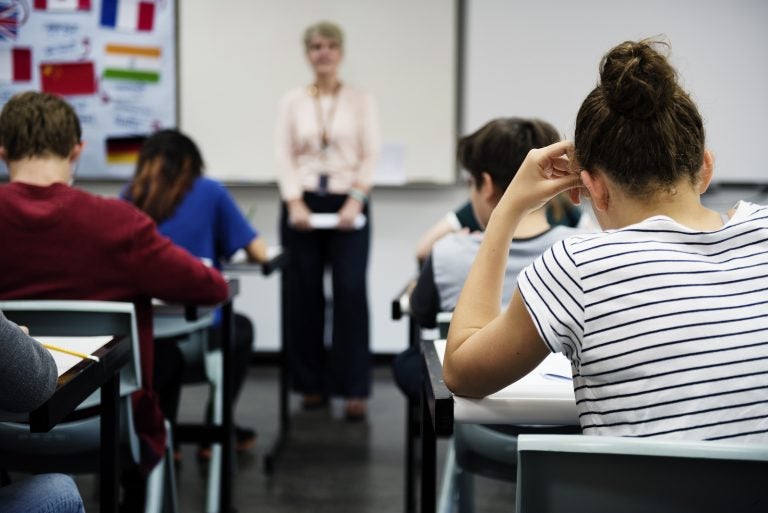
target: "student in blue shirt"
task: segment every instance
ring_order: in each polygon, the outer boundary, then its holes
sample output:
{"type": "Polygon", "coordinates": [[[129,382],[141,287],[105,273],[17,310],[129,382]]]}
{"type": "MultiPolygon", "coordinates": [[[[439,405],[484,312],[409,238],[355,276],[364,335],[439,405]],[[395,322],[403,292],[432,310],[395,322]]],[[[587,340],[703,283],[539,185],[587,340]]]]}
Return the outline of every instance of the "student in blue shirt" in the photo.
{"type": "MultiPolygon", "coordinates": [[[[133,181],[126,189],[125,197],[157,222],[159,231],[175,243],[219,269],[222,262],[232,257],[237,250],[244,249],[250,261],[264,262],[268,260],[266,243],[243,215],[222,183],[203,176],[204,165],[201,153],[195,143],[186,135],[176,130],[166,129],[157,132],[147,139],[141,149],[133,181]]],[[[247,317],[236,313],[234,334],[236,338],[234,391],[237,398],[245,378],[253,341],[253,325],[247,317]]],[[[252,429],[236,427],[237,450],[244,450],[254,445],[256,434],[252,429]]],[[[163,410],[173,423],[178,407],[179,390],[174,397],[167,398],[167,408],[163,410]]],[[[218,344],[221,336],[219,313],[209,334],[212,345],[218,344]]],[[[210,457],[209,449],[202,447],[200,453],[201,458],[210,457]]]]}

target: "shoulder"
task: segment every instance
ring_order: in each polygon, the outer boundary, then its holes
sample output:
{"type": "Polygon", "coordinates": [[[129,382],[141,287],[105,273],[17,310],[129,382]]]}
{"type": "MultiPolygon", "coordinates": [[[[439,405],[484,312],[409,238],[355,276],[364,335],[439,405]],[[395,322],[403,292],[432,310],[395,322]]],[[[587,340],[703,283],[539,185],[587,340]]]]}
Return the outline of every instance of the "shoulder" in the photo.
{"type": "Polygon", "coordinates": [[[478,233],[450,233],[439,239],[433,246],[433,252],[444,254],[445,253],[455,253],[476,252],[482,241],[482,234],[478,233]]]}
{"type": "Polygon", "coordinates": [[[344,84],[341,90],[341,95],[345,97],[348,101],[363,104],[369,104],[373,102],[374,98],[372,94],[366,90],[357,86],[353,85],[344,84]]]}

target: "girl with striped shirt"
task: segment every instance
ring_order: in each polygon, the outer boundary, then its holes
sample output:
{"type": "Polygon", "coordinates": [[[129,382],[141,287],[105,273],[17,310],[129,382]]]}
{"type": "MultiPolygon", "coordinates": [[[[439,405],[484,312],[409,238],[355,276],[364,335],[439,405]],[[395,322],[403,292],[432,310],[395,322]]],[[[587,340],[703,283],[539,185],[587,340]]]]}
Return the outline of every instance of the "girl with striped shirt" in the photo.
{"type": "Polygon", "coordinates": [[[713,159],[705,147],[703,122],[696,106],[677,81],[676,73],[660,50],[662,43],[647,41],[620,43],[602,59],[600,82],[585,99],[577,116],[574,140],[531,151],[493,213],[482,244],[458,302],[449,333],[444,372],[446,384],[459,395],[482,396],[498,390],[529,372],[550,352],[562,352],[571,360],[578,411],[584,434],[768,442],[768,208],[741,202],[725,215],[704,207],[699,200],[712,179],[713,159]],[[604,232],[572,237],[554,245],[521,274],[510,305],[503,312],[498,308],[506,251],[520,217],[566,189],[574,201],[587,197],[604,232]]]}

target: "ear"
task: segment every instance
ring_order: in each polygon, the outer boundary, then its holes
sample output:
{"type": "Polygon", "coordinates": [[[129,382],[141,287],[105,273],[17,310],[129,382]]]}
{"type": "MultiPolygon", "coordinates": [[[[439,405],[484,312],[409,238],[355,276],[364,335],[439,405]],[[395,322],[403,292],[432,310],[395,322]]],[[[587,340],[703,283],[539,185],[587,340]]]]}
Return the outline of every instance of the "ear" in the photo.
{"type": "Polygon", "coordinates": [[[498,192],[492,179],[488,172],[482,172],[481,177],[481,183],[479,189],[480,195],[482,199],[488,202],[492,202],[500,198],[504,191],[498,192]]]}
{"type": "Polygon", "coordinates": [[[85,141],[81,141],[74,146],[70,154],[69,159],[72,163],[73,162],[79,158],[82,152],[85,147],[85,141]]]}
{"type": "Polygon", "coordinates": [[[699,194],[703,194],[709,186],[713,177],[714,167],[714,155],[709,149],[705,149],[703,157],[703,163],[698,175],[698,188],[699,194]]]}
{"type": "Polygon", "coordinates": [[[7,163],[7,152],[4,146],[0,146],[0,160],[7,163]]]}
{"type": "Polygon", "coordinates": [[[610,200],[610,195],[604,175],[601,173],[582,170],[580,176],[583,184],[589,193],[592,206],[595,210],[604,211],[608,208],[610,200]]]}

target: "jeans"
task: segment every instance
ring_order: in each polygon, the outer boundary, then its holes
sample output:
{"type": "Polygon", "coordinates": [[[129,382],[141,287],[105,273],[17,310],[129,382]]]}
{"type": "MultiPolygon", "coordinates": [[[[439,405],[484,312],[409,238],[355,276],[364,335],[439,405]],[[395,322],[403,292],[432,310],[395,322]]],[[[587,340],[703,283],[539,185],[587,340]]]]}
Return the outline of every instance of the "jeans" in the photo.
{"type": "Polygon", "coordinates": [[[0,488],[0,513],[85,513],[83,503],[74,481],[68,476],[61,474],[42,474],[25,479],[4,487],[0,488]]]}

